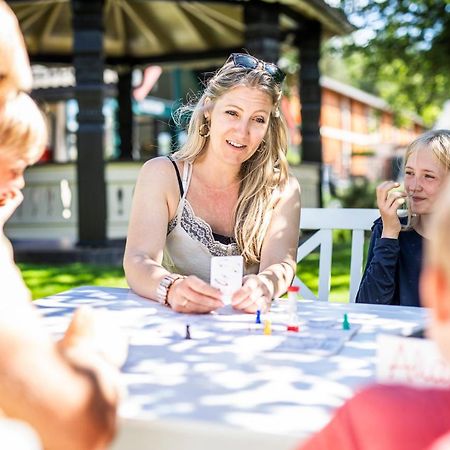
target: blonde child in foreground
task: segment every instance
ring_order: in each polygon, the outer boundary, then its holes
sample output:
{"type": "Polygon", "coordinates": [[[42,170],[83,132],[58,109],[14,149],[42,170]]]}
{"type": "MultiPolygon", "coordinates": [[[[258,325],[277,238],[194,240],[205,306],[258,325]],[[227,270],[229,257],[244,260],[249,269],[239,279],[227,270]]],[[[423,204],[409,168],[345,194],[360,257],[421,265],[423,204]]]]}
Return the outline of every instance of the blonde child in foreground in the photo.
{"type": "MultiPolygon", "coordinates": [[[[47,135],[43,116],[31,98],[22,91],[31,87],[31,72],[16,18],[6,4],[0,0],[0,287],[0,415],[26,422],[36,431],[45,450],[103,450],[113,437],[116,427],[116,410],[118,402],[117,362],[117,348],[101,348],[97,348],[95,337],[104,328],[91,311],[78,311],[61,343],[55,344],[43,327],[40,319],[30,302],[30,295],[14,262],[11,245],[3,233],[3,226],[22,201],[21,190],[24,186],[23,174],[26,167],[39,159],[47,140],[47,135]]],[[[21,444],[11,442],[11,435],[4,436],[5,427],[1,427],[0,447],[25,449],[21,444]]],[[[126,344],[119,344],[122,362],[126,351],[126,344]]],[[[3,419],[1,425],[8,425],[11,421],[3,419]]]]}
{"type": "MultiPolygon", "coordinates": [[[[450,389],[419,389],[405,386],[387,385],[374,385],[363,390],[339,409],[330,423],[305,444],[299,447],[299,450],[319,450],[323,449],[342,450],[437,450],[450,449],[449,437],[433,446],[433,442],[450,430],[450,389]]],[[[430,223],[430,239],[425,246],[425,260],[420,279],[420,294],[423,305],[430,308],[430,319],[428,327],[429,336],[436,342],[446,359],[450,362],[450,182],[448,182],[435,205],[433,217],[430,223]]]]}

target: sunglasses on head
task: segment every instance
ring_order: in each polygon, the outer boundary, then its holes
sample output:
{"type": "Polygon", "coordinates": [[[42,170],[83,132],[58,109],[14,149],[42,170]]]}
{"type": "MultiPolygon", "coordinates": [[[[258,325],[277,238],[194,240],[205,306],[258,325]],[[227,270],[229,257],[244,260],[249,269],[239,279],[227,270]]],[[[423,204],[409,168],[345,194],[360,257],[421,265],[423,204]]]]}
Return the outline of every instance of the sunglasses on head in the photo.
{"type": "Polygon", "coordinates": [[[256,69],[261,65],[262,69],[270,75],[276,83],[281,84],[284,79],[286,75],[277,65],[260,60],[251,55],[242,53],[232,53],[226,62],[232,61],[236,67],[241,67],[252,70],[256,69]]]}

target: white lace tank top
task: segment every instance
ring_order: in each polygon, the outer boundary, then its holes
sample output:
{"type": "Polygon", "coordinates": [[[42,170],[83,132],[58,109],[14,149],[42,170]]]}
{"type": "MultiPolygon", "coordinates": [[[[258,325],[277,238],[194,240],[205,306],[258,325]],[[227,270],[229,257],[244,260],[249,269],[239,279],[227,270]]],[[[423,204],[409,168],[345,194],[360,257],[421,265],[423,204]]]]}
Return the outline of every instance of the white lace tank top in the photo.
{"type": "MultiPolygon", "coordinates": [[[[181,197],[174,218],[169,221],[162,265],[171,272],[186,275],[195,275],[208,283],[210,279],[210,260],[212,256],[240,255],[235,239],[229,239],[230,243],[223,243],[217,240],[209,224],[196,215],[186,197],[192,176],[192,164],[184,161],[182,180],[180,185],[181,197]]],[[[253,265],[244,269],[245,274],[258,273],[259,265],[253,265]]]]}

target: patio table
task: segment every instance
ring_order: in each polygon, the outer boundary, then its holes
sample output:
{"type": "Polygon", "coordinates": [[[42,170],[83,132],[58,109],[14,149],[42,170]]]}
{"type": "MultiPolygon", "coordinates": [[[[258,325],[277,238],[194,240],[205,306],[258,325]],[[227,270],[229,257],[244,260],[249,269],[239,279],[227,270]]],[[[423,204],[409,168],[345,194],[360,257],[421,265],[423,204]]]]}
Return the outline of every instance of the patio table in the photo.
{"type": "Polygon", "coordinates": [[[285,330],[285,299],[275,300],[270,316],[272,335],[264,335],[262,326],[255,324],[255,315],[236,313],[228,306],[215,314],[201,315],[179,314],[155,302],[141,298],[128,289],[86,286],[35,301],[43,316],[46,326],[56,336],[63,332],[75,308],[84,305],[107,310],[109,317],[129,338],[129,355],[120,375],[128,392],[120,406],[120,432],[111,450],[179,450],[266,449],[287,450],[326,424],[335,410],[359,388],[374,380],[376,353],[376,336],[380,333],[407,334],[423,326],[428,312],[425,308],[356,304],[344,304],[305,300],[298,302],[300,332],[288,334],[285,330]],[[343,331],[341,325],[344,313],[348,315],[351,331],[343,331]],[[186,339],[186,325],[189,325],[191,339],[186,339]]]}

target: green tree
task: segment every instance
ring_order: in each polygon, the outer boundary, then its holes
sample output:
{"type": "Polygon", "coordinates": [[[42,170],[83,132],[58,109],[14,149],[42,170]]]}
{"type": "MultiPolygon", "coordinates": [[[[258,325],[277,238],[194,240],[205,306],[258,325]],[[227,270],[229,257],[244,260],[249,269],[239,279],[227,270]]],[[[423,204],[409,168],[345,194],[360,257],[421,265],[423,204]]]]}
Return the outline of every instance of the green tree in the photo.
{"type": "Polygon", "coordinates": [[[427,125],[431,125],[439,113],[444,101],[450,97],[450,0],[340,0],[339,5],[346,13],[350,20],[358,29],[349,40],[336,40],[332,43],[334,53],[333,58],[342,57],[349,68],[347,77],[363,89],[370,91],[386,100],[406,120],[405,111],[417,112],[427,125]]]}

